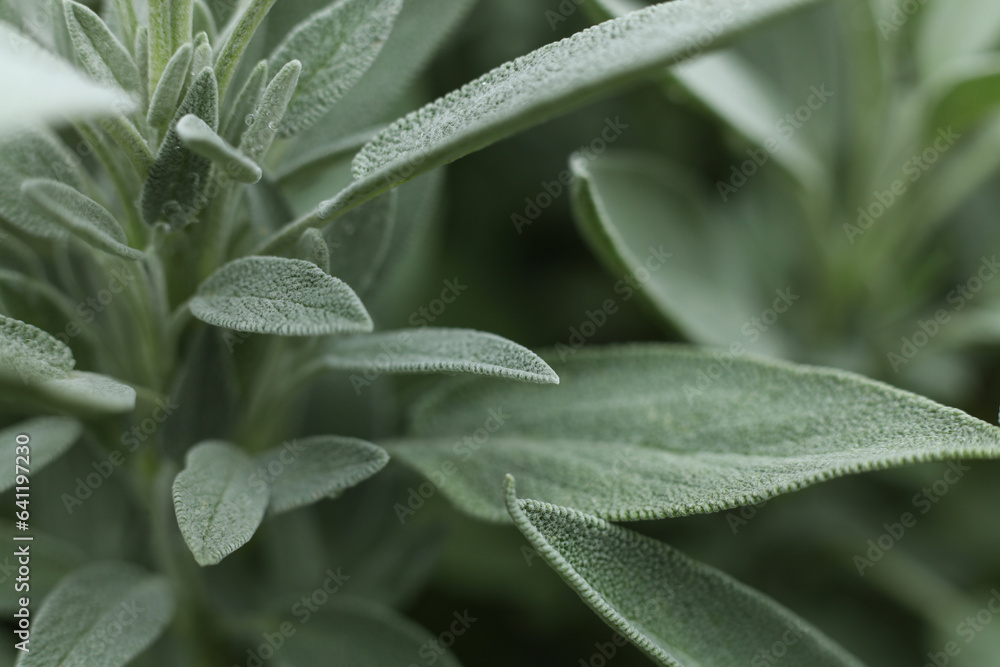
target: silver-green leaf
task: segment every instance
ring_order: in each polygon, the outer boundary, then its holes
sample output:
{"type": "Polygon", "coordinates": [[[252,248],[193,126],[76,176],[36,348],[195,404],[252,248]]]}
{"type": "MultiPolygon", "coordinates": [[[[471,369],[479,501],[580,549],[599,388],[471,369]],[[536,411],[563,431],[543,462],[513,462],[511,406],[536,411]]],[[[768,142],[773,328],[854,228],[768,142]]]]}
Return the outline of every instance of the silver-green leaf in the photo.
{"type": "Polygon", "coordinates": [[[268,85],[263,94],[254,114],[241,138],[239,148],[253,160],[261,161],[275,140],[289,104],[295,91],[302,69],[301,63],[295,59],[283,66],[268,85]]]}
{"type": "Polygon", "coordinates": [[[774,643],[784,641],[782,659],[790,664],[820,667],[863,667],[860,662],[806,621],[759,592],[706,565],[690,559],[669,546],[599,518],[567,508],[515,497],[513,477],[507,477],[507,506],[514,522],[533,548],[605,622],[663,667],[756,664],[752,657],[767,652],[774,643]]]}
{"type": "Polygon", "coordinates": [[[185,468],[176,478],[173,485],[173,500],[179,528],[195,559],[202,566],[214,565],[250,540],[260,524],[268,504],[268,485],[254,483],[255,466],[253,459],[232,444],[219,441],[207,441],[194,446],[187,454],[185,468]]]}
{"type": "Polygon", "coordinates": [[[70,448],[79,438],[83,431],[82,423],[73,418],[58,416],[44,416],[30,419],[0,431],[0,446],[4,450],[4,458],[0,463],[0,492],[5,491],[15,485],[15,478],[18,473],[15,466],[19,462],[34,475],[70,448]],[[31,455],[20,462],[16,461],[16,436],[26,434],[30,440],[29,449],[31,455]]]}
{"type": "Polygon", "coordinates": [[[152,94],[147,115],[147,120],[152,127],[163,128],[174,117],[192,60],[193,46],[189,43],[183,45],[171,56],[155,89],[152,94]]]}
{"type": "Polygon", "coordinates": [[[333,496],[367,479],[382,469],[389,460],[388,454],[380,447],[358,439],[332,436],[316,436],[294,440],[256,456],[253,483],[267,485],[270,494],[269,513],[276,514],[311,504],[325,497],[333,496]]]}
{"type": "Polygon", "coordinates": [[[216,60],[215,69],[219,85],[220,92],[223,97],[250,42],[266,15],[274,4],[276,0],[251,0],[242,10],[235,15],[230,25],[226,28],[225,42],[216,60]]]}
{"type": "Polygon", "coordinates": [[[429,475],[450,460],[457,470],[440,489],[462,509],[488,520],[507,520],[501,488],[505,473],[516,476],[522,495],[614,520],[641,520],[712,512],[758,502],[832,478],[923,461],[1000,457],[1000,429],[957,410],[851,373],[747,357],[737,350],[707,350],[666,345],[638,345],[574,351],[561,363],[548,359],[560,376],[560,387],[489,382],[463,377],[426,396],[413,411],[410,439],[384,445],[393,456],[429,475]],[[462,439],[481,432],[474,445],[454,447],[462,439]]]}
{"type": "Polygon", "coordinates": [[[73,0],[63,0],[65,19],[77,58],[93,79],[109,87],[120,86],[123,90],[137,94],[141,88],[139,71],[129,51],[118,40],[100,17],[89,8],[73,0]]]}
{"type": "Polygon", "coordinates": [[[273,257],[245,257],[223,266],[200,286],[190,308],[195,317],[210,324],[240,331],[291,336],[304,336],[367,332],[372,330],[372,321],[356,294],[342,281],[327,274],[313,263],[302,260],[273,257]]]}
{"type": "Polygon", "coordinates": [[[133,564],[103,562],[87,566],[66,577],[43,602],[34,621],[29,652],[22,653],[17,667],[89,667],[95,665],[106,667],[123,667],[144,650],[164,631],[174,613],[173,596],[169,582],[164,577],[151,575],[133,564]]]}
{"type": "Polygon", "coordinates": [[[186,148],[196,154],[209,159],[237,181],[250,184],[258,182],[262,177],[263,173],[259,165],[224,140],[206,123],[196,115],[190,113],[179,120],[176,126],[177,133],[186,148]]]}

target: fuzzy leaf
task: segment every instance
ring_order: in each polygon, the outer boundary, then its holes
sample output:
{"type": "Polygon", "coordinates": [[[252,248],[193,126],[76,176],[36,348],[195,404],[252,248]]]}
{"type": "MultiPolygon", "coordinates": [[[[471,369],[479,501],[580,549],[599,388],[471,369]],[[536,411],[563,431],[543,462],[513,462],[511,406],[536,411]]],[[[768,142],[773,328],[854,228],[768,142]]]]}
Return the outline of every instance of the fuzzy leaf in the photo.
{"type": "Polygon", "coordinates": [[[215,69],[221,96],[224,96],[247,47],[264,18],[274,4],[275,0],[251,0],[241,13],[235,16],[231,25],[227,32],[226,41],[220,52],[216,62],[215,69]]]}
{"type": "Polygon", "coordinates": [[[191,67],[191,72],[193,76],[207,67],[211,67],[213,63],[213,51],[207,33],[199,33],[192,43],[193,47],[193,53],[191,67]]]}
{"type": "Polygon", "coordinates": [[[148,68],[150,85],[154,87],[158,84],[165,67],[174,52],[181,45],[174,45],[170,17],[170,0],[148,0],[148,21],[149,63],[148,68]]]}
{"type": "Polygon", "coordinates": [[[181,45],[190,41],[192,36],[193,12],[193,0],[170,0],[170,16],[172,40],[173,47],[177,48],[181,45]]]}
{"type": "Polygon", "coordinates": [[[563,507],[515,498],[513,477],[507,476],[507,506],[516,526],[545,560],[606,623],[641,649],[658,664],[668,667],[685,667],[691,665],[740,665],[768,648],[791,632],[795,642],[786,640],[782,659],[791,664],[821,667],[863,667],[861,663],[814,627],[773,600],[710,567],[685,556],[666,545],[596,517],[563,507]]]}
{"type": "Polygon", "coordinates": [[[330,252],[329,247],[321,232],[316,229],[310,229],[305,231],[297,244],[296,251],[297,257],[315,264],[327,273],[330,273],[330,252]]]}
{"type": "Polygon", "coordinates": [[[465,329],[456,329],[424,327],[397,331],[382,332],[340,339],[332,342],[321,362],[326,369],[362,372],[369,371],[395,373],[470,373],[543,384],[558,384],[559,378],[548,365],[528,349],[494,334],[465,329]]]}
{"type": "Polygon", "coordinates": [[[44,238],[65,238],[67,234],[63,227],[56,224],[31,204],[21,191],[22,182],[32,178],[56,179],[73,188],[83,188],[78,169],[78,161],[72,156],[61,142],[47,131],[25,130],[13,135],[0,138],[0,217],[32,236],[44,238]]]}
{"type": "Polygon", "coordinates": [[[369,290],[383,266],[391,246],[398,213],[398,192],[392,191],[360,206],[334,220],[321,231],[330,251],[330,273],[343,280],[363,297],[369,290]]]}
{"type": "Polygon", "coordinates": [[[177,133],[185,147],[194,153],[209,159],[237,181],[250,184],[258,182],[263,174],[261,168],[254,162],[219,136],[213,129],[197,116],[190,114],[183,117],[176,125],[177,133]]]}
{"type": "Polygon", "coordinates": [[[34,205],[47,214],[50,220],[55,221],[80,239],[94,247],[125,259],[138,260],[145,256],[142,252],[129,246],[124,232],[120,224],[108,210],[74,188],[50,179],[28,179],[22,186],[22,191],[34,205]]]}
{"type": "Polygon", "coordinates": [[[20,321],[0,315],[0,368],[5,374],[19,376],[26,382],[41,381],[63,378],[74,368],[75,364],[72,352],[69,347],[42,330],[20,321]]]}
{"type": "Polygon", "coordinates": [[[317,436],[290,441],[277,448],[258,455],[255,460],[256,470],[253,477],[253,484],[266,484],[270,492],[269,513],[275,514],[311,504],[325,497],[332,496],[358,484],[381,470],[389,460],[388,454],[382,449],[370,443],[352,438],[329,436],[317,436]]]}
{"type": "Polygon", "coordinates": [[[164,631],[174,613],[174,602],[169,582],[164,577],[151,575],[132,564],[103,562],[87,566],[66,577],[43,602],[34,621],[30,652],[21,654],[17,667],[88,667],[95,664],[104,667],[123,667],[144,650],[164,631]]]}
{"type": "Polygon", "coordinates": [[[192,59],[193,48],[191,44],[184,44],[173,55],[167,63],[162,75],[156,88],[152,95],[147,115],[147,121],[154,127],[162,128],[174,117],[177,111],[177,107],[188,73],[192,59]]]}
{"type": "Polygon", "coordinates": [[[328,275],[313,263],[302,260],[273,257],[246,257],[232,262],[219,269],[202,284],[191,304],[191,312],[199,319],[210,324],[240,331],[291,336],[328,335],[372,331],[372,321],[358,298],[345,283],[328,275]]]}
{"type": "Polygon", "coordinates": [[[297,86],[302,67],[299,61],[293,60],[282,67],[269,84],[262,96],[252,120],[240,139],[240,149],[252,159],[259,162],[263,159],[277,135],[283,118],[297,86]]]}
{"type": "Polygon", "coordinates": [[[69,449],[79,438],[83,431],[82,423],[73,418],[57,416],[45,416],[27,420],[0,431],[0,445],[4,450],[4,457],[0,464],[0,493],[14,487],[17,472],[15,465],[17,443],[15,438],[20,434],[27,434],[30,438],[30,465],[24,464],[34,475],[69,449]]]}
{"type": "Polygon", "coordinates": [[[325,9],[313,15],[293,30],[277,48],[270,61],[273,70],[293,60],[301,60],[303,67],[302,77],[281,126],[280,137],[287,138],[309,127],[321,117],[358,82],[375,60],[392,29],[393,23],[402,6],[402,0],[338,0],[325,9]]]}
{"type": "Polygon", "coordinates": [[[458,470],[441,489],[461,508],[485,519],[507,520],[501,487],[505,473],[515,474],[522,495],[614,520],[650,519],[710,512],[751,504],[834,477],[925,461],[1000,457],[1000,430],[961,412],[855,374],[669,345],[638,345],[576,352],[565,362],[552,364],[560,377],[560,388],[489,382],[471,378],[450,382],[423,400],[413,411],[410,440],[384,445],[393,456],[429,474],[451,460],[458,470]],[[489,430],[489,446],[453,450],[453,444],[478,430],[489,430]]]}
{"type": "Polygon", "coordinates": [[[194,446],[187,454],[185,468],[176,478],[173,485],[173,500],[178,523],[182,534],[197,562],[203,566],[216,564],[228,555],[249,541],[259,526],[268,504],[267,484],[254,484],[251,478],[255,473],[254,461],[241,450],[230,443],[219,441],[207,441],[194,446]]]}
{"type": "Polygon", "coordinates": [[[70,36],[79,62],[98,83],[111,87],[116,85],[129,92],[136,93],[140,90],[140,77],[138,69],[129,52],[118,40],[99,16],[87,7],[72,0],[63,0],[65,18],[70,36]]]}
{"type": "MultiPolygon", "coordinates": [[[[437,667],[462,667],[455,657],[436,643],[432,654],[429,649],[434,640],[427,631],[392,609],[370,601],[356,598],[346,598],[338,593],[337,600],[322,610],[308,626],[299,628],[294,641],[290,641],[275,657],[278,667],[311,667],[315,665],[409,665],[415,663],[418,655],[433,655],[437,667]]],[[[463,625],[454,626],[464,630],[477,619],[473,617],[463,625]]]]}
{"type": "Polygon", "coordinates": [[[228,142],[233,145],[238,145],[243,134],[255,118],[255,113],[267,85],[268,69],[267,61],[261,61],[251,73],[230,109],[229,114],[222,124],[220,135],[228,142]]]}
{"type": "Polygon", "coordinates": [[[161,220],[165,221],[174,229],[179,229],[194,221],[204,206],[204,193],[208,187],[212,162],[185,149],[176,129],[176,122],[186,115],[195,114],[213,128],[218,128],[218,109],[219,97],[214,74],[212,68],[204,68],[193,82],[163,141],[142,191],[142,214],[147,223],[151,225],[161,220]]]}

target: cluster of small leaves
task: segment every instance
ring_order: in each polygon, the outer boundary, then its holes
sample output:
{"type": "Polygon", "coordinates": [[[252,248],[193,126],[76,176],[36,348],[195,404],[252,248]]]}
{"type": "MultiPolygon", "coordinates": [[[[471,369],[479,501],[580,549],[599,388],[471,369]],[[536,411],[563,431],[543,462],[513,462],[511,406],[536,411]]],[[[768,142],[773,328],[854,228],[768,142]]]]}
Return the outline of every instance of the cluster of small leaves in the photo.
{"type": "MultiPolygon", "coordinates": [[[[200,567],[216,565],[249,542],[265,523],[340,494],[383,470],[391,456],[428,476],[452,463],[453,444],[499,406],[511,413],[486,450],[459,466],[444,491],[458,508],[485,520],[511,522],[596,613],[660,665],[736,664],[792,622],[806,635],[784,658],[791,664],[859,665],[856,659],[781,605],[662,544],[607,522],[711,512],[763,500],[833,477],[916,462],[957,458],[1000,458],[1000,429],[926,399],[850,373],[744,358],[703,389],[699,377],[718,357],[703,350],[654,345],[592,350],[559,364],[489,332],[437,328],[379,331],[365,304],[417,227],[410,181],[478,149],[701,54],[812,4],[809,0],[677,0],[613,17],[626,3],[590,3],[608,21],[512,61],[401,119],[381,118],[391,90],[415,75],[473,3],[467,0],[341,0],[297,3],[251,0],[219,15],[201,0],[149,0],[143,13],[129,0],[109,1],[103,16],[73,0],[57,0],[53,33],[30,36],[21,4],[0,0],[0,88],[10,97],[0,114],[0,218],[6,235],[1,285],[32,293],[45,309],[20,305],[4,291],[0,319],[0,399],[30,418],[1,431],[2,443],[29,432],[34,442],[33,474],[84,439],[104,450],[111,427],[141,420],[168,397],[182,402],[203,358],[222,365],[216,354],[197,355],[214,327],[261,339],[239,361],[250,368],[234,417],[214,432],[160,430],[134,468],[137,503],[149,508],[158,535],[150,559],[158,575],[130,563],[100,562],[77,568],[49,592],[37,615],[32,649],[18,665],[125,665],[169,629],[202,649],[198,619],[215,612],[200,596],[200,567]],[[408,432],[378,445],[339,434],[298,436],[285,407],[318,376],[341,372],[461,374],[418,398],[408,432]],[[350,183],[297,217],[281,193],[284,178],[353,154],[350,183]],[[76,332],[43,330],[47,312],[68,319],[88,292],[114,283],[112,303],[76,332]],[[125,632],[112,636],[106,629],[130,603],[141,610],[125,632]],[[71,136],[89,149],[83,161],[66,145],[71,136]],[[609,476],[623,452],[634,462],[609,476]],[[187,552],[175,559],[178,536],[187,552]]],[[[633,270],[648,221],[670,211],[675,228],[703,207],[683,197],[687,187],[656,157],[634,155],[573,162],[575,207],[582,231],[603,259],[617,269],[633,270]]],[[[380,602],[338,600],[282,654],[283,665],[411,662],[429,635],[380,602]]],[[[690,292],[690,263],[668,267],[645,292],[657,311],[698,342],[726,342],[726,328],[711,318],[743,317],[744,303],[729,309],[724,300],[738,291],[707,282],[702,293],[690,292]]],[[[771,108],[729,54],[674,69],[672,75],[745,136],[754,137],[771,108]],[[740,81],[752,104],[739,104],[704,81],[740,81]]],[[[992,101],[980,95],[998,76],[989,66],[941,88],[934,118],[971,126],[984,117],[992,101]]],[[[820,159],[796,143],[779,158],[806,183],[824,181],[820,159]]],[[[694,245],[713,262],[724,250],[694,245]]],[[[227,396],[227,383],[198,390],[227,396]]]]}

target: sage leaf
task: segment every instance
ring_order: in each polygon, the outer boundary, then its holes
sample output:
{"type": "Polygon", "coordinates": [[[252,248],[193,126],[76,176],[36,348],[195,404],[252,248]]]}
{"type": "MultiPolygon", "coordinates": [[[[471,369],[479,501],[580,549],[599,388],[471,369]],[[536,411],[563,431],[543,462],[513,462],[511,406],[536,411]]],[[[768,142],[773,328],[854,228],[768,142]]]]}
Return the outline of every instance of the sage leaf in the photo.
{"type": "Polygon", "coordinates": [[[213,128],[218,127],[218,108],[219,98],[214,73],[211,68],[205,68],[194,80],[163,141],[142,191],[141,208],[144,219],[150,225],[162,220],[168,223],[172,229],[179,229],[194,221],[206,204],[204,194],[208,186],[212,163],[208,159],[195,154],[185,148],[177,132],[176,122],[188,114],[195,114],[213,128]]]}
{"type": "Polygon", "coordinates": [[[281,446],[258,455],[255,460],[256,469],[251,483],[259,484],[266,483],[270,494],[269,513],[275,514],[311,504],[325,497],[333,496],[358,484],[381,470],[389,460],[388,454],[380,447],[358,439],[332,436],[317,436],[291,440],[281,446]]]}
{"type": "Polygon", "coordinates": [[[138,93],[141,87],[139,71],[128,50],[118,40],[99,16],[87,7],[73,0],[63,0],[64,14],[70,36],[78,60],[93,78],[100,83],[112,87],[116,85],[131,93],[138,93]]]}
{"type": "Polygon", "coordinates": [[[149,82],[151,87],[155,87],[158,83],[168,61],[180,45],[174,45],[170,13],[170,0],[148,0],[148,29],[149,51],[149,82]]]}
{"type": "Polygon", "coordinates": [[[174,602],[169,582],[164,577],[151,575],[135,565],[124,563],[100,562],[81,568],[64,579],[45,599],[34,620],[31,650],[22,654],[17,664],[21,667],[84,667],[95,665],[122,667],[147,648],[165,629],[174,613],[174,602]],[[122,618],[132,621],[123,629],[122,618]]]}
{"type": "Polygon", "coordinates": [[[170,10],[170,18],[172,41],[173,48],[177,48],[181,45],[190,42],[192,37],[193,11],[193,0],[170,0],[169,4],[170,10]]]}
{"type": "Polygon", "coordinates": [[[194,316],[206,323],[239,331],[290,336],[323,335],[372,331],[372,321],[361,302],[345,283],[327,274],[314,264],[303,260],[274,257],[246,257],[232,262],[219,269],[200,286],[190,306],[194,316]]]}
{"type": "Polygon", "coordinates": [[[232,78],[241,59],[255,33],[266,15],[274,4],[275,0],[251,0],[242,11],[235,16],[231,25],[226,32],[226,40],[216,60],[215,70],[219,85],[220,95],[224,97],[232,78]]]}
{"type": "Polygon", "coordinates": [[[707,513],[754,503],[836,477],[917,462],[1000,457],[1000,430],[962,412],[848,372],[769,361],[730,353],[664,345],[637,345],[577,351],[560,363],[549,361],[560,376],[560,388],[489,382],[470,377],[447,383],[413,408],[410,439],[382,445],[397,459],[429,474],[451,460],[458,470],[441,489],[462,509],[487,520],[507,520],[501,488],[505,473],[516,476],[522,495],[614,520],[639,520],[707,513]],[[452,448],[462,438],[488,430],[488,443],[452,448]]]}
{"type": "Polygon", "coordinates": [[[254,162],[220,137],[212,128],[196,115],[190,114],[183,117],[176,125],[177,134],[186,148],[196,154],[209,159],[228,174],[238,181],[251,184],[259,181],[263,174],[261,168],[254,162]]]}
{"type": "Polygon", "coordinates": [[[330,273],[330,252],[329,247],[321,232],[316,229],[310,229],[304,232],[297,245],[297,254],[298,258],[314,263],[327,273],[330,273]]]}
{"type": "Polygon", "coordinates": [[[282,67],[269,84],[263,94],[259,105],[241,139],[239,147],[250,158],[259,162],[263,159],[276,137],[282,120],[294,93],[302,68],[300,61],[293,60],[282,67]]]}
{"type": "Polygon", "coordinates": [[[422,327],[343,338],[331,342],[326,349],[327,353],[320,362],[325,369],[362,372],[415,373],[469,373],[543,384],[559,384],[559,377],[543,360],[529,350],[497,335],[467,329],[422,327]]]}
{"type": "Polygon", "coordinates": [[[147,115],[147,120],[151,126],[159,128],[166,127],[167,123],[176,115],[177,108],[188,74],[193,55],[193,46],[189,43],[181,46],[169,60],[151,98],[147,115]]]}
{"type": "Polygon", "coordinates": [[[915,37],[915,56],[920,69],[926,74],[948,65],[952,61],[961,57],[985,53],[996,47],[1000,39],[1000,5],[989,0],[955,0],[946,7],[930,6],[921,15],[921,20],[917,23],[915,37]]]}
{"type": "Polygon", "coordinates": [[[0,315],[0,369],[7,374],[19,376],[26,383],[30,381],[43,381],[65,377],[75,367],[75,360],[69,347],[42,330],[20,321],[0,315]]]}
{"type": "Polygon", "coordinates": [[[322,230],[322,234],[330,250],[330,273],[343,280],[360,295],[364,296],[372,286],[383,267],[391,247],[398,214],[398,192],[392,191],[362,205],[333,221],[322,230]]]}
{"type": "Polygon", "coordinates": [[[309,127],[323,115],[359,81],[377,57],[392,28],[395,18],[402,6],[402,0],[338,0],[325,9],[314,14],[293,30],[276,49],[270,60],[271,69],[276,69],[293,60],[302,61],[303,71],[300,81],[281,126],[280,137],[287,138],[309,127]]]}
{"type": "Polygon", "coordinates": [[[965,57],[942,70],[933,79],[931,86],[932,101],[928,129],[932,136],[942,128],[951,128],[957,133],[963,133],[987,118],[1000,107],[1000,58],[993,56],[965,57]]]}
{"type": "Polygon", "coordinates": [[[233,145],[238,145],[243,134],[254,119],[254,115],[268,82],[268,66],[266,60],[262,60],[251,73],[230,109],[229,114],[222,124],[220,135],[228,142],[233,145]]]}
{"type": "Polygon", "coordinates": [[[207,441],[194,446],[187,454],[185,468],[177,476],[173,485],[173,500],[179,528],[198,565],[206,566],[216,564],[250,540],[260,523],[268,504],[268,489],[265,483],[254,483],[252,478],[255,472],[254,461],[240,449],[229,443],[218,441],[207,441]]]}
{"type": "Polygon", "coordinates": [[[15,486],[16,468],[16,437],[21,434],[27,434],[30,438],[30,457],[25,459],[24,467],[30,469],[31,474],[35,474],[70,448],[79,438],[83,431],[82,423],[73,418],[58,416],[44,416],[30,419],[0,431],[0,443],[4,450],[4,458],[0,463],[0,493],[15,486]]]}
{"type": "Polygon", "coordinates": [[[654,662],[667,667],[685,667],[691,665],[740,665],[792,633],[796,641],[784,641],[788,651],[780,656],[791,664],[831,667],[862,667],[862,663],[808,623],[763,594],[702,563],[690,559],[669,546],[599,518],[566,508],[515,497],[514,478],[507,476],[507,506],[514,523],[535,550],[607,624],[645,652],[654,662]]]}
{"type": "Polygon", "coordinates": [[[75,236],[94,247],[124,259],[139,260],[145,256],[142,252],[129,246],[125,233],[120,224],[108,210],[74,188],[54,180],[46,179],[28,179],[22,186],[22,190],[31,202],[75,236]]]}
{"type": "Polygon", "coordinates": [[[196,75],[206,67],[211,67],[213,64],[213,51],[207,33],[199,33],[192,43],[193,49],[193,53],[191,65],[191,71],[192,75],[196,75]]]}

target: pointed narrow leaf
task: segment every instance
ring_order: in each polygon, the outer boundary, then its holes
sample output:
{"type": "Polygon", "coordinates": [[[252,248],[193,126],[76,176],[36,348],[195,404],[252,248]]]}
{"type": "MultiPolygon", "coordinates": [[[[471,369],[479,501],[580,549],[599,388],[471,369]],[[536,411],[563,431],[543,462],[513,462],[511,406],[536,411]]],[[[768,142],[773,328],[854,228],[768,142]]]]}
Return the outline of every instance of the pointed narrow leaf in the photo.
{"type": "Polygon", "coordinates": [[[210,324],[240,331],[291,336],[323,335],[372,331],[372,321],[358,298],[345,283],[328,275],[309,261],[273,257],[248,257],[236,260],[222,267],[202,284],[191,304],[191,310],[195,317],[210,324]]]}
{"type": "Polygon", "coordinates": [[[303,234],[298,243],[296,251],[298,258],[314,263],[327,273],[330,273],[330,251],[326,241],[320,231],[316,229],[309,229],[303,234]]]}
{"type": "Polygon", "coordinates": [[[392,29],[393,23],[402,6],[402,0],[339,0],[323,10],[314,14],[293,30],[277,48],[270,63],[273,70],[293,60],[301,60],[303,67],[302,77],[281,126],[280,137],[287,138],[311,126],[357,83],[375,60],[392,29]]]}
{"type": "Polygon", "coordinates": [[[267,87],[248,127],[242,135],[239,148],[252,159],[258,162],[262,161],[277,135],[281,123],[298,82],[302,67],[299,61],[293,60],[282,67],[267,87]]]}
{"type": "Polygon", "coordinates": [[[194,0],[193,8],[192,29],[194,33],[205,32],[209,37],[210,41],[214,41],[218,33],[216,22],[211,10],[204,0],[194,0]]]}
{"type": "Polygon", "coordinates": [[[188,73],[192,59],[193,49],[192,44],[184,44],[169,60],[151,98],[147,115],[147,120],[150,125],[159,128],[165,127],[177,112],[177,107],[188,73]]]}
{"type": "Polygon", "coordinates": [[[32,474],[35,474],[70,448],[79,438],[83,431],[82,423],[73,418],[58,416],[49,416],[30,419],[0,431],[0,446],[3,450],[4,458],[0,463],[0,493],[14,486],[17,472],[15,467],[16,455],[16,437],[22,433],[30,437],[30,459],[25,459],[32,474]]]}
{"type": "Polygon", "coordinates": [[[174,506],[181,533],[198,563],[203,566],[214,565],[246,543],[253,535],[263,518],[268,502],[267,484],[253,482],[255,467],[253,459],[232,444],[219,441],[208,441],[196,445],[187,453],[185,469],[174,480],[173,491],[174,506]]]}
{"type": "Polygon", "coordinates": [[[149,82],[153,88],[157,85],[167,63],[175,51],[180,45],[173,44],[172,28],[170,18],[170,0],[148,0],[149,75],[149,82]]]}
{"type": "Polygon", "coordinates": [[[666,545],[599,518],[570,509],[515,497],[513,477],[507,477],[507,506],[515,524],[536,551],[606,623],[649,655],[658,664],[670,667],[755,664],[753,658],[792,632],[795,642],[784,641],[782,659],[790,664],[820,667],[862,667],[862,663],[801,618],[759,592],[736,581],[725,574],[689,558],[666,545]]]}
{"type": "Polygon", "coordinates": [[[72,0],[64,0],[64,15],[77,58],[93,79],[107,86],[119,86],[126,91],[136,93],[141,89],[138,69],[129,51],[118,40],[99,16],[87,7],[72,0]]]}
{"type": "Polygon", "coordinates": [[[358,484],[381,470],[389,460],[388,454],[382,449],[370,443],[352,438],[329,436],[317,436],[290,441],[277,448],[258,455],[255,460],[256,470],[253,480],[254,484],[267,483],[270,495],[269,512],[275,514],[311,504],[325,497],[332,496],[358,484]]]}
{"type": "Polygon", "coordinates": [[[139,24],[135,10],[133,0],[113,0],[111,4],[112,5],[116,24],[123,39],[124,45],[131,45],[136,43],[139,29],[139,24]]]}
{"type": "Polygon", "coordinates": [[[216,74],[219,84],[220,95],[224,97],[236,69],[247,47],[264,18],[276,0],[252,0],[237,17],[234,17],[234,22],[228,32],[226,41],[220,52],[215,65],[216,74]]]}
{"type": "Polygon", "coordinates": [[[392,243],[398,212],[398,192],[392,191],[360,206],[333,221],[321,231],[330,249],[331,258],[330,273],[345,281],[358,293],[363,296],[368,292],[383,267],[392,243]]]}
{"type": "Polygon", "coordinates": [[[193,0],[170,0],[171,24],[172,43],[175,48],[190,41],[192,36],[193,10],[193,0]]]}
{"type": "Polygon", "coordinates": [[[235,146],[239,144],[243,134],[255,118],[255,113],[267,85],[268,67],[266,60],[262,60],[251,73],[230,109],[228,117],[223,121],[220,134],[226,141],[235,146]]]}
{"type": "Polygon", "coordinates": [[[237,149],[227,143],[209,126],[197,116],[190,114],[185,116],[177,123],[176,130],[183,144],[192,152],[209,159],[237,181],[250,184],[258,182],[263,174],[260,167],[237,149]]]}
{"type": "Polygon", "coordinates": [[[488,382],[470,377],[452,381],[423,400],[413,412],[410,440],[383,444],[393,456],[429,474],[452,460],[458,469],[441,489],[461,508],[485,519],[507,520],[501,486],[505,473],[515,474],[522,495],[614,520],[640,520],[711,512],[754,503],[836,477],[923,461],[1000,457],[1000,429],[922,397],[847,372],[770,361],[731,353],[665,345],[639,345],[575,351],[563,363],[550,362],[561,378],[559,387],[488,382]],[[457,457],[451,446],[487,424],[491,430],[489,446],[457,457]]]}
{"type": "Polygon", "coordinates": [[[21,667],[88,667],[94,665],[105,667],[122,667],[147,648],[165,629],[174,613],[173,595],[167,578],[151,575],[132,564],[104,562],[87,566],[66,577],[45,599],[34,620],[30,651],[22,654],[17,664],[21,667]]]}
{"type": "Polygon", "coordinates": [[[31,202],[49,215],[51,219],[88,244],[124,259],[139,260],[145,256],[142,252],[127,245],[127,238],[120,224],[109,211],[74,188],[50,179],[28,179],[22,186],[22,190],[31,202]]]}
{"type": "Polygon", "coordinates": [[[143,188],[141,201],[143,217],[149,225],[164,220],[174,229],[179,229],[194,221],[204,206],[204,193],[208,187],[212,163],[208,159],[195,154],[184,147],[176,129],[176,122],[185,115],[195,114],[213,128],[218,127],[218,108],[219,98],[214,73],[211,68],[205,68],[193,82],[164,139],[143,188]]]}
{"type": "Polygon", "coordinates": [[[206,67],[211,67],[213,64],[213,51],[207,33],[199,33],[192,43],[193,47],[193,54],[191,66],[191,72],[193,76],[200,72],[206,67]]]}
{"type": "Polygon", "coordinates": [[[558,384],[559,377],[545,362],[529,350],[497,335],[472,330],[422,327],[397,331],[382,332],[341,339],[332,342],[321,362],[325,368],[361,372],[369,371],[395,373],[466,373],[491,376],[543,384],[558,384]]]}

